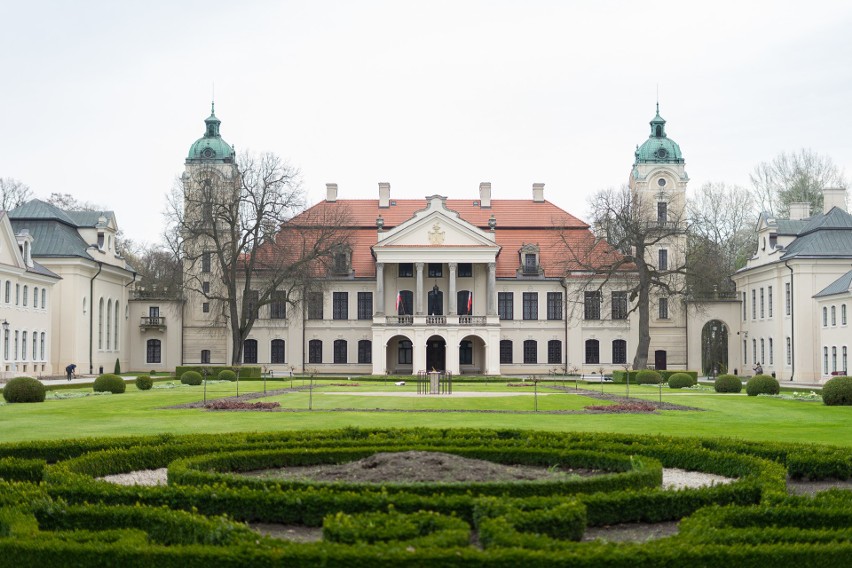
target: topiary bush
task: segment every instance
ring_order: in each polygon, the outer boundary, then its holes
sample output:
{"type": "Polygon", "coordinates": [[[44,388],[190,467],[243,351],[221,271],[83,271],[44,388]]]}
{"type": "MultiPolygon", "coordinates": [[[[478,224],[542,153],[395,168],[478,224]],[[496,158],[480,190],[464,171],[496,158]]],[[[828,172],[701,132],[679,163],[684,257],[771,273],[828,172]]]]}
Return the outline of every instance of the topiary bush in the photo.
{"type": "Polygon", "coordinates": [[[197,386],[202,384],[203,378],[201,374],[197,372],[193,371],[187,371],[182,374],[180,380],[182,384],[191,385],[197,386]]]}
{"type": "Polygon", "coordinates": [[[117,375],[113,374],[103,374],[96,378],[93,385],[93,392],[110,392],[114,394],[119,394],[124,393],[126,389],[126,385],[123,379],[117,375]]]}
{"type": "Polygon", "coordinates": [[[653,370],[646,370],[639,370],[636,375],[636,382],[639,384],[660,384],[662,381],[661,375],[657,372],[653,370]]]}
{"type": "Polygon", "coordinates": [[[780,385],[778,381],[771,376],[763,374],[756,375],[749,379],[746,385],[746,391],[748,396],[756,396],[759,394],[764,394],[777,395],[780,391],[780,385]]]}
{"type": "Polygon", "coordinates": [[[219,381],[220,380],[235,381],[237,377],[236,373],[231,370],[225,369],[220,371],[217,377],[219,381]]]}
{"type": "Polygon", "coordinates": [[[114,374],[119,375],[121,372],[121,368],[119,358],[116,358],[115,364],[114,367],[114,374]]]}
{"type": "Polygon", "coordinates": [[[852,377],[848,376],[838,376],[827,381],[823,387],[822,392],[823,401],[825,405],[834,406],[852,406],[852,377]]]}
{"type": "Polygon", "coordinates": [[[695,385],[696,383],[690,375],[685,373],[674,373],[669,377],[668,382],[668,386],[673,389],[678,389],[691,387],[695,385]]]}
{"type": "Polygon", "coordinates": [[[721,393],[741,393],[743,385],[739,377],[729,374],[724,374],[717,376],[714,386],[715,391],[721,393]]]}
{"type": "Polygon", "coordinates": [[[153,380],[150,376],[146,375],[140,375],[135,379],[135,384],[138,390],[150,390],[153,385],[153,380]]]}
{"type": "Polygon", "coordinates": [[[45,401],[46,390],[43,384],[36,379],[29,377],[17,377],[10,380],[3,389],[3,396],[6,401],[10,403],[18,403],[41,402],[45,401]]]}

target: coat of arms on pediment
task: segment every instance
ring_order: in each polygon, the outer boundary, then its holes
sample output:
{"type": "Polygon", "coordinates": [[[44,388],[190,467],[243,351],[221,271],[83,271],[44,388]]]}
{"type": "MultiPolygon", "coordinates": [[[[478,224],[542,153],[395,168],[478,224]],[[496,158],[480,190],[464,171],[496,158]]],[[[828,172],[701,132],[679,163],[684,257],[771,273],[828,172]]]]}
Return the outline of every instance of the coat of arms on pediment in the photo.
{"type": "Polygon", "coordinates": [[[428,234],[430,244],[435,245],[443,245],[445,238],[445,232],[441,230],[441,225],[437,222],[435,222],[432,227],[432,230],[428,234]]]}

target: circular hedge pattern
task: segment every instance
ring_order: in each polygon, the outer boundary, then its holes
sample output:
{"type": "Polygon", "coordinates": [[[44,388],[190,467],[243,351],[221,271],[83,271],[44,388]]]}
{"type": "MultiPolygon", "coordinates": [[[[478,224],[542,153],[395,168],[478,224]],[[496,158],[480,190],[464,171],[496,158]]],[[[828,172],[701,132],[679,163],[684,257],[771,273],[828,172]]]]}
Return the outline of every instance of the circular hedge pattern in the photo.
{"type": "Polygon", "coordinates": [[[114,394],[120,394],[126,392],[126,385],[124,381],[120,376],[113,374],[103,374],[96,378],[93,384],[93,392],[110,392],[114,394]]]}
{"type": "Polygon", "coordinates": [[[3,389],[3,396],[6,401],[10,403],[21,403],[44,402],[46,394],[46,390],[43,384],[35,378],[29,377],[17,377],[10,380],[3,389]]]}
{"type": "Polygon", "coordinates": [[[728,374],[724,374],[716,377],[714,384],[714,391],[721,393],[740,393],[743,387],[742,382],[738,376],[728,374]]]}
{"type": "Polygon", "coordinates": [[[228,369],[224,369],[219,372],[218,377],[217,375],[218,380],[235,381],[237,380],[237,374],[233,371],[228,369]]]}
{"type": "Polygon", "coordinates": [[[777,395],[780,391],[780,384],[774,377],[763,374],[756,375],[749,379],[746,385],[746,392],[748,396],[755,396],[762,394],[777,395]]]}
{"type": "Polygon", "coordinates": [[[150,390],[153,386],[153,380],[150,376],[146,375],[141,375],[136,378],[135,383],[137,389],[142,390],[150,390]]]}
{"type": "Polygon", "coordinates": [[[201,374],[195,371],[186,371],[181,375],[180,382],[183,384],[196,386],[202,384],[203,378],[201,374]]]}
{"type": "Polygon", "coordinates": [[[696,382],[691,375],[684,373],[673,373],[668,379],[668,386],[673,389],[677,389],[686,388],[694,386],[696,382]]]}
{"type": "Polygon", "coordinates": [[[826,382],[822,390],[822,395],[824,404],[830,406],[852,406],[852,377],[848,376],[837,376],[826,382]]]}
{"type": "Polygon", "coordinates": [[[662,379],[661,374],[653,370],[649,370],[641,370],[636,373],[636,380],[638,384],[658,384],[662,383],[662,379]]]}

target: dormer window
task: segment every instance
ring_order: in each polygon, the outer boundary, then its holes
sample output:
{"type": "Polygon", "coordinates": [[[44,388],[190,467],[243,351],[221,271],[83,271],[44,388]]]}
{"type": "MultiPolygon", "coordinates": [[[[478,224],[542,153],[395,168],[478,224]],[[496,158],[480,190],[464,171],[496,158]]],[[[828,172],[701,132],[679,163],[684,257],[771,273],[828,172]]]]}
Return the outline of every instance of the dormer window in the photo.
{"type": "Polygon", "coordinates": [[[775,249],[777,246],[777,234],[775,233],[770,233],[769,238],[769,243],[770,249],[775,249]]]}
{"type": "Polygon", "coordinates": [[[332,272],[339,275],[342,274],[348,274],[351,269],[351,251],[347,248],[345,249],[340,249],[334,252],[332,258],[332,272]]]}
{"type": "Polygon", "coordinates": [[[519,251],[521,268],[520,266],[519,272],[523,275],[540,275],[540,252],[538,244],[524,244],[519,251]]]}
{"type": "Polygon", "coordinates": [[[97,241],[97,245],[100,250],[103,250],[104,246],[105,238],[105,234],[103,231],[99,231],[98,234],[97,241]]]}
{"type": "Polygon", "coordinates": [[[536,272],[538,263],[537,262],[537,255],[533,253],[528,253],[524,255],[524,272],[536,272]]]}

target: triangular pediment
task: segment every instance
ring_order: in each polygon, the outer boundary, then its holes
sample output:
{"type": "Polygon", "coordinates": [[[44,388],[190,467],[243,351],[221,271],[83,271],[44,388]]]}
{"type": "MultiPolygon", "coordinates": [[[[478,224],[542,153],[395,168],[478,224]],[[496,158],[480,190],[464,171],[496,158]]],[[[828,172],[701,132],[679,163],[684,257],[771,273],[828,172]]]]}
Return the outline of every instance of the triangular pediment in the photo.
{"type": "Polygon", "coordinates": [[[498,249],[493,232],[483,230],[461,219],[458,213],[446,207],[445,198],[438,196],[429,197],[426,207],[416,212],[412,218],[386,232],[379,235],[379,242],[374,246],[374,250],[389,247],[484,247],[498,249]]]}
{"type": "Polygon", "coordinates": [[[26,268],[19,246],[7,214],[2,211],[0,219],[0,264],[17,268],[22,269],[26,268]]]}

